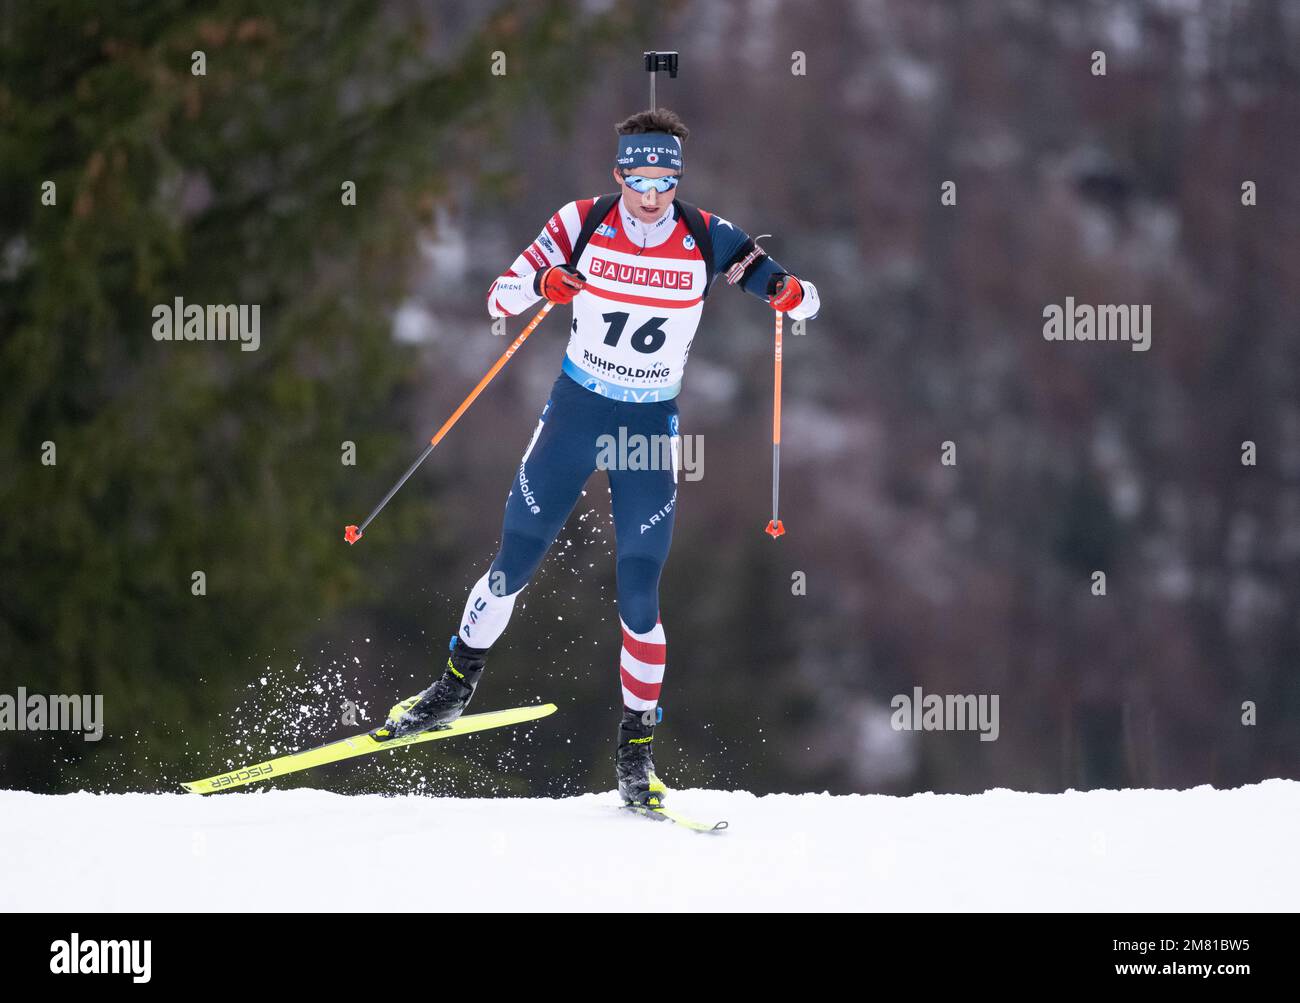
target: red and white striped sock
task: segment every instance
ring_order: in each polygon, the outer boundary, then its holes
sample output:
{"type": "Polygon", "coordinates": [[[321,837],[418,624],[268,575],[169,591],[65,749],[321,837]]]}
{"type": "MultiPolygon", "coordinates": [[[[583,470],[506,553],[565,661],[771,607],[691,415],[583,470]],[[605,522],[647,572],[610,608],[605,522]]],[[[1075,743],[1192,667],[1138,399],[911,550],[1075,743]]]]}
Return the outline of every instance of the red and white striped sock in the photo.
{"type": "Polygon", "coordinates": [[[658,703],[666,660],[666,646],[665,635],[660,621],[648,632],[639,634],[631,630],[619,617],[623,637],[620,658],[620,671],[623,702],[626,707],[633,710],[642,711],[653,709],[658,703]]]}

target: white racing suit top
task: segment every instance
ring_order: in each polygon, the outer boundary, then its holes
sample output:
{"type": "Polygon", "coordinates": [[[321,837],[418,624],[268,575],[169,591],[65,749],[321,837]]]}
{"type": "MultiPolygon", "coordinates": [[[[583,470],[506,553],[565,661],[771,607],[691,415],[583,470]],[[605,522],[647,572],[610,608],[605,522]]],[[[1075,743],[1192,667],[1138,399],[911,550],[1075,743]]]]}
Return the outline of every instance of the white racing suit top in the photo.
{"type": "MultiPolygon", "coordinates": [[[[729,282],[740,282],[746,290],[766,300],[768,279],[784,271],[743,232],[718,215],[700,210],[713,244],[713,262],[706,262],[674,200],[654,223],[641,223],[619,199],[593,233],[575,266],[587,279],[585,288],[574,298],[570,337],[562,369],[574,380],[593,392],[627,402],[665,401],[677,395],[698,324],[707,285],[719,272],[729,272],[729,282]]],[[[495,280],[488,292],[489,313],[495,317],[517,315],[542,298],[532,287],[536,271],[567,263],[595,198],[570,202],[552,216],[536,239],[521,253],[506,273],[495,280]]],[[[804,300],[787,314],[795,320],[815,317],[820,304],[813,284],[804,282],[804,300]]]]}

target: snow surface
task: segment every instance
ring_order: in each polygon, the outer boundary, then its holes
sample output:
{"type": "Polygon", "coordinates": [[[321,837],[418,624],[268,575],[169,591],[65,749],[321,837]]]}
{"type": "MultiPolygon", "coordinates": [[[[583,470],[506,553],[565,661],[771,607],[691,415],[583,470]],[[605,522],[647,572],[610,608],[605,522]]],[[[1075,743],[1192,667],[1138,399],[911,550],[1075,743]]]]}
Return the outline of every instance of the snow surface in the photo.
{"type": "Polygon", "coordinates": [[[1300,903],[1300,782],[1274,780],[1238,789],[1092,791],[1045,795],[996,790],[979,795],[850,796],[768,795],[700,790],[672,792],[671,805],[701,820],[729,819],[730,830],[703,835],[619,812],[613,792],[560,799],[469,799],[338,795],[305,789],[211,796],[156,794],[50,796],[0,790],[0,909],[8,911],[86,911],[363,910],[395,907],[390,890],[399,884],[407,890],[400,907],[416,910],[627,910],[632,897],[641,910],[1294,910],[1300,903]],[[420,875],[437,874],[424,889],[420,875]]]}

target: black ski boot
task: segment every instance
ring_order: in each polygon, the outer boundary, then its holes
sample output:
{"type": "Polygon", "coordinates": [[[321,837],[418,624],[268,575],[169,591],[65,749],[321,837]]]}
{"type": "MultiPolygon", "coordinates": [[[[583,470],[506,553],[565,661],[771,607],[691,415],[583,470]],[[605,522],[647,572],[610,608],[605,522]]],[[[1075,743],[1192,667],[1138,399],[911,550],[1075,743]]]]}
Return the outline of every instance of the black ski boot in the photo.
{"type": "Polygon", "coordinates": [[[488,649],[479,649],[468,646],[457,635],[453,635],[448,660],[442,676],[434,684],[418,695],[408,698],[392,708],[385,725],[371,733],[374,737],[382,739],[398,738],[447,726],[461,715],[470,701],[484,669],[488,649]]]}
{"type": "Polygon", "coordinates": [[[619,729],[616,757],[616,773],[619,793],[627,804],[639,804],[654,808],[662,806],[667,789],[655,774],[652,751],[653,731],[661,716],[659,708],[643,712],[624,709],[619,729]]]}

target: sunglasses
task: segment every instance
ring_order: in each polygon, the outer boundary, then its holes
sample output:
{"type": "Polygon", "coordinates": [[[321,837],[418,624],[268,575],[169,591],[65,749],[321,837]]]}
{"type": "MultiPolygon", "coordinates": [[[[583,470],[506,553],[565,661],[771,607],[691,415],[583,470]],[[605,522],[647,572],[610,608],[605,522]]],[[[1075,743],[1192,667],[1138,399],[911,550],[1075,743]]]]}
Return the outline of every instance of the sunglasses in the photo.
{"type": "Polygon", "coordinates": [[[623,174],[624,183],[636,193],[643,193],[653,189],[661,194],[675,189],[680,181],[680,175],[674,175],[657,178],[650,178],[637,175],[623,174]]]}

